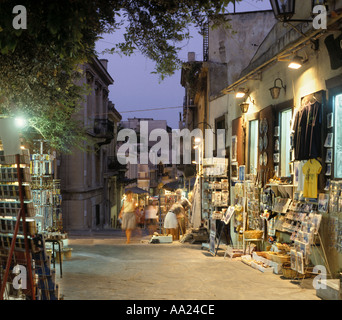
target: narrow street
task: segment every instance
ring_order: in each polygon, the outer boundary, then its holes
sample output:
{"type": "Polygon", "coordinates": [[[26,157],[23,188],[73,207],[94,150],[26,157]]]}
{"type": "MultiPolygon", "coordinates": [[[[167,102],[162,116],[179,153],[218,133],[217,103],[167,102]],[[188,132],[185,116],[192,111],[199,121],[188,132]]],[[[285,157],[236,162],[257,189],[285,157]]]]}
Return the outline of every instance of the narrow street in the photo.
{"type": "Polygon", "coordinates": [[[142,237],[136,234],[131,244],[126,245],[123,233],[119,230],[110,236],[70,237],[69,246],[73,248],[72,257],[62,263],[64,277],[60,278],[58,266],[56,272],[57,282],[60,286],[60,291],[65,300],[319,300],[312,288],[312,279],[306,280],[300,286],[286,279],[282,279],[280,275],[262,273],[236,259],[223,258],[223,251],[218,255],[214,257],[205,249],[201,250],[201,245],[175,242],[171,244],[151,244],[147,242],[148,237],[142,237]]]}

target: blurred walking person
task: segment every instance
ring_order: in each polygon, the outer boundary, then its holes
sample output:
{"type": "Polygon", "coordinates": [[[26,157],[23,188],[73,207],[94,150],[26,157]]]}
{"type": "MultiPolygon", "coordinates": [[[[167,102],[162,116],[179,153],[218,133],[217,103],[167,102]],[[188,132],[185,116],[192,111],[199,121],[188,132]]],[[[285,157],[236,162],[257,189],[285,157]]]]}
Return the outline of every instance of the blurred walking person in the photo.
{"type": "Polygon", "coordinates": [[[158,216],[159,208],[156,201],[154,201],[153,200],[152,205],[148,205],[145,211],[145,215],[146,225],[149,231],[150,236],[151,235],[157,230],[158,220],[158,216]]]}
{"type": "Polygon", "coordinates": [[[122,219],[122,224],[121,226],[124,231],[125,229],[126,239],[126,244],[129,244],[131,239],[132,229],[133,231],[136,227],[136,215],[135,213],[136,205],[133,199],[133,195],[131,191],[128,191],[124,194],[126,194],[126,199],[125,199],[122,207],[119,214],[119,219],[122,219]]]}

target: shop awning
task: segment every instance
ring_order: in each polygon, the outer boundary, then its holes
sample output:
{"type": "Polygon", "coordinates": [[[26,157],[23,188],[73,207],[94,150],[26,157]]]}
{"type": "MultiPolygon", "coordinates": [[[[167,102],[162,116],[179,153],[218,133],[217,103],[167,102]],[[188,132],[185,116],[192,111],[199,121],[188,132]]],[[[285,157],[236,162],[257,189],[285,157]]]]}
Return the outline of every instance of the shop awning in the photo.
{"type": "Polygon", "coordinates": [[[149,193],[149,192],[145,190],[138,187],[129,187],[131,188],[127,188],[126,187],[125,192],[130,191],[135,194],[140,194],[149,193]]]}

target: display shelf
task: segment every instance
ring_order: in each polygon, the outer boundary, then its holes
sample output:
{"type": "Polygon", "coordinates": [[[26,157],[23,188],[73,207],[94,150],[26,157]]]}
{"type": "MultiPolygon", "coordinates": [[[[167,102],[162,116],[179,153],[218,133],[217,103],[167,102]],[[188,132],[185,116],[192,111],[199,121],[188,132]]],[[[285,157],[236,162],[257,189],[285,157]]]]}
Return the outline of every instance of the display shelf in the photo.
{"type": "Polygon", "coordinates": [[[31,189],[35,211],[35,215],[39,232],[50,230],[48,231],[62,231],[62,214],[61,205],[62,199],[60,189],[60,180],[54,179],[54,156],[48,152],[44,152],[44,141],[39,139],[36,143],[35,153],[31,155],[30,172],[32,176],[31,189]]]}

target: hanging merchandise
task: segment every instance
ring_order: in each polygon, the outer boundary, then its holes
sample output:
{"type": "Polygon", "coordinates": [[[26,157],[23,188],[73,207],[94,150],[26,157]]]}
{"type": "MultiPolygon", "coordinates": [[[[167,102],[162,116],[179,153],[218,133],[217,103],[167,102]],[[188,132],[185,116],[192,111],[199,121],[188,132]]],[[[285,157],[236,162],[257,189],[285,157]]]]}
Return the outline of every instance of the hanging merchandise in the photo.
{"type": "Polygon", "coordinates": [[[303,168],[303,172],[305,176],[304,182],[303,195],[306,198],[317,198],[318,175],[321,172],[322,168],[320,162],[315,159],[310,159],[304,164],[303,168]]]}
{"type": "Polygon", "coordinates": [[[321,157],[321,143],[322,107],[321,103],[316,100],[314,103],[308,102],[304,103],[299,109],[295,115],[294,120],[293,128],[294,132],[293,140],[294,154],[295,160],[307,160],[311,158],[316,158],[321,157]]]}

